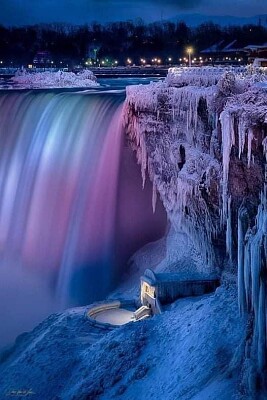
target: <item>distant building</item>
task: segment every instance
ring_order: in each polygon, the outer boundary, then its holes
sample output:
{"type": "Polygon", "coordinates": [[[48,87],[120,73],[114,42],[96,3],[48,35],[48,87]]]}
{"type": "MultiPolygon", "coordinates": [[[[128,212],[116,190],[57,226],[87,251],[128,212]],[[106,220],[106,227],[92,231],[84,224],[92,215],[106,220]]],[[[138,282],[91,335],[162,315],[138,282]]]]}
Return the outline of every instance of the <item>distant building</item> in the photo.
{"type": "Polygon", "coordinates": [[[52,59],[51,55],[49,51],[38,51],[34,57],[33,62],[34,66],[39,67],[51,66],[52,60],[52,59]]]}
{"type": "Polygon", "coordinates": [[[205,49],[200,52],[204,57],[204,62],[210,62],[218,64],[239,64],[243,63],[247,61],[247,51],[241,46],[239,44],[237,40],[234,40],[229,43],[225,42],[225,40],[221,40],[220,42],[216,43],[205,49]]]}
{"type": "Polygon", "coordinates": [[[267,43],[265,43],[261,45],[248,45],[243,49],[246,51],[249,63],[253,63],[256,58],[263,59],[267,58],[267,43]]]}

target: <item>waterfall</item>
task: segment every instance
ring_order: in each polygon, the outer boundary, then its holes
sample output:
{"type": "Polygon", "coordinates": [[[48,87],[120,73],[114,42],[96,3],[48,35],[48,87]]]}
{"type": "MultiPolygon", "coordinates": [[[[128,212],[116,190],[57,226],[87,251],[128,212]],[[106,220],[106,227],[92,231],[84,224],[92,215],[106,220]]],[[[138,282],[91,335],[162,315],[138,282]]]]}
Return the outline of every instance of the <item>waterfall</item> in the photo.
{"type": "Polygon", "coordinates": [[[121,121],[125,95],[122,91],[67,92],[47,91],[2,91],[0,95],[0,303],[6,305],[0,309],[0,319],[4,322],[5,332],[0,333],[0,342],[13,335],[13,324],[18,323],[17,334],[23,329],[29,329],[48,314],[73,305],[83,305],[106,297],[121,280],[128,259],[136,250],[145,244],[162,236],[166,227],[166,212],[159,201],[154,216],[151,207],[152,184],[148,181],[143,191],[140,171],[133,154],[126,143],[121,121]],[[8,318],[11,313],[17,318],[8,318]]]}
{"type": "MultiPolygon", "coordinates": [[[[0,95],[0,247],[1,265],[15,264],[28,269],[40,270],[50,277],[61,300],[66,300],[70,292],[77,289],[70,287],[71,281],[84,280],[83,271],[90,264],[92,269],[97,267],[98,271],[91,274],[91,285],[93,289],[93,279],[102,279],[98,289],[98,298],[106,294],[112,280],[113,240],[115,235],[116,199],[118,184],[118,173],[120,160],[122,131],[120,123],[123,99],[123,95],[66,93],[56,94],[47,92],[29,93],[16,93],[0,95]]],[[[77,294],[70,293],[75,298],[77,294]]]]}

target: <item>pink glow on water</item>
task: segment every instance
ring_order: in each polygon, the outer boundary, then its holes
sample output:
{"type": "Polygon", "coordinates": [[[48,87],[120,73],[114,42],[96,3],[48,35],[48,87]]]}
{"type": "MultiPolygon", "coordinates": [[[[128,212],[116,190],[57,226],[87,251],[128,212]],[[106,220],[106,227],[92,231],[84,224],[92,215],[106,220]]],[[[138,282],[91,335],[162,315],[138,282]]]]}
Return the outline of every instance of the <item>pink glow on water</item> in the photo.
{"type": "Polygon", "coordinates": [[[115,114],[112,120],[108,130],[96,173],[92,189],[92,195],[88,197],[88,202],[82,225],[80,237],[80,242],[83,246],[83,253],[88,252],[89,246],[91,258],[95,258],[108,249],[114,240],[115,230],[115,224],[117,199],[118,181],[118,176],[120,160],[122,136],[121,115],[121,108],[119,108],[115,114]],[[88,232],[91,232],[92,241],[84,246],[82,239],[88,232]]]}

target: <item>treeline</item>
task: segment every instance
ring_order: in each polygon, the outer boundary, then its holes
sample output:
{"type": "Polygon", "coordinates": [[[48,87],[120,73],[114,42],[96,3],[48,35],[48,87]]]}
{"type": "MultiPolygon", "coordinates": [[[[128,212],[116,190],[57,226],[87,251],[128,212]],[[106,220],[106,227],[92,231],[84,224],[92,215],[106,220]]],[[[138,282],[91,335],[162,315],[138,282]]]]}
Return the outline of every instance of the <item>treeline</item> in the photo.
{"type": "Polygon", "coordinates": [[[46,50],[50,52],[55,60],[72,60],[76,63],[94,56],[98,58],[112,58],[123,64],[128,56],[135,62],[141,58],[147,59],[157,57],[164,59],[168,57],[182,57],[186,46],[193,46],[196,53],[222,40],[227,44],[236,39],[240,47],[249,44],[261,44],[267,41],[267,28],[260,25],[251,25],[222,27],[211,22],[204,23],[195,28],[191,28],[183,22],[165,22],[146,24],[141,20],[133,22],[116,22],[104,25],[95,22],[89,25],[79,26],[64,24],[50,24],[20,27],[9,27],[0,26],[0,59],[6,62],[12,62],[23,64],[31,62],[36,52],[46,50]]]}

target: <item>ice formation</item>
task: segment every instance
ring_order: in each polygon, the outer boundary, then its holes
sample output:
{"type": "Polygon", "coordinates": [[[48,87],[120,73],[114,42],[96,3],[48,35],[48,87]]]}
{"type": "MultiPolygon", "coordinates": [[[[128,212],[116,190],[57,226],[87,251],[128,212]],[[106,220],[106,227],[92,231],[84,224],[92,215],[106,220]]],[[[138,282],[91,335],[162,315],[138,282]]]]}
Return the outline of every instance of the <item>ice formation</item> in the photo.
{"type": "MultiPolygon", "coordinates": [[[[222,73],[220,69],[210,78],[210,69],[204,70],[202,76],[196,68],[194,72],[189,69],[182,72],[178,69],[170,69],[167,79],[159,83],[151,83],[149,87],[139,86],[127,88],[126,122],[130,139],[137,156],[137,160],[141,167],[143,181],[145,181],[146,171],[160,195],[172,223],[177,229],[185,232],[202,251],[206,263],[210,270],[214,269],[214,256],[211,244],[212,238],[216,236],[219,228],[219,209],[218,196],[214,201],[214,209],[210,211],[208,196],[216,196],[216,189],[212,183],[220,176],[220,165],[214,154],[217,140],[215,126],[216,116],[214,112],[209,112],[214,101],[215,91],[215,85],[222,73]]],[[[153,204],[155,198],[153,193],[153,204]]]]}
{"type": "Polygon", "coordinates": [[[157,190],[167,211],[169,219],[176,231],[185,233],[206,260],[206,271],[214,271],[218,262],[214,250],[214,244],[219,236],[225,235],[225,249],[232,264],[238,259],[238,281],[240,311],[253,311],[255,318],[254,340],[258,355],[257,359],[259,367],[263,366],[266,353],[266,235],[267,226],[266,187],[263,191],[264,179],[264,153],[267,157],[267,109],[266,76],[260,71],[253,71],[244,68],[227,70],[223,68],[193,68],[179,69],[171,68],[167,77],[163,82],[153,83],[146,87],[140,85],[127,88],[127,94],[125,115],[127,131],[141,169],[144,182],[147,173],[154,186],[152,203],[154,208],[157,190]],[[252,228],[259,197],[262,190],[256,226],[252,228]],[[253,205],[247,210],[246,206],[249,202],[253,205]]]}
{"type": "Polygon", "coordinates": [[[249,170],[257,162],[262,166],[262,182],[265,178],[258,208],[255,225],[253,226],[254,219],[246,200],[250,193],[246,194],[239,208],[238,215],[238,232],[237,236],[238,250],[238,284],[239,306],[241,314],[252,311],[254,318],[253,345],[255,349],[256,359],[259,371],[266,367],[266,358],[267,354],[266,339],[267,334],[266,315],[267,310],[266,301],[267,241],[267,224],[266,171],[264,179],[264,155],[266,159],[266,134],[267,100],[266,92],[252,87],[249,91],[237,95],[229,99],[221,116],[222,129],[223,165],[223,202],[227,220],[231,211],[227,205],[229,198],[228,182],[231,150],[234,145],[238,146],[238,156],[240,160],[245,153],[245,161],[249,170]]]}
{"type": "Polygon", "coordinates": [[[24,70],[19,70],[13,78],[11,79],[15,87],[26,88],[30,89],[37,88],[58,88],[85,87],[92,87],[99,86],[93,73],[89,70],[85,70],[80,72],[76,74],[72,72],[66,72],[62,71],[54,72],[47,71],[34,73],[34,72],[29,73],[24,70]]]}
{"type": "Polygon", "coordinates": [[[252,229],[247,222],[249,222],[247,210],[243,206],[239,209],[238,228],[238,276],[239,298],[239,307],[241,312],[252,310],[254,315],[254,345],[256,348],[256,358],[258,363],[259,371],[266,367],[267,345],[266,341],[267,323],[267,304],[266,300],[267,290],[266,286],[267,266],[267,186],[265,182],[264,190],[261,195],[261,201],[258,208],[255,225],[252,229]]]}
{"type": "Polygon", "coordinates": [[[197,68],[193,67],[185,68],[180,68],[174,67],[169,69],[168,74],[166,81],[170,86],[176,86],[181,87],[191,85],[197,86],[206,87],[217,84],[223,74],[227,71],[231,71],[239,74],[245,72],[245,67],[231,67],[231,66],[227,68],[223,67],[216,67],[218,68],[211,67],[207,67],[197,68]]]}

